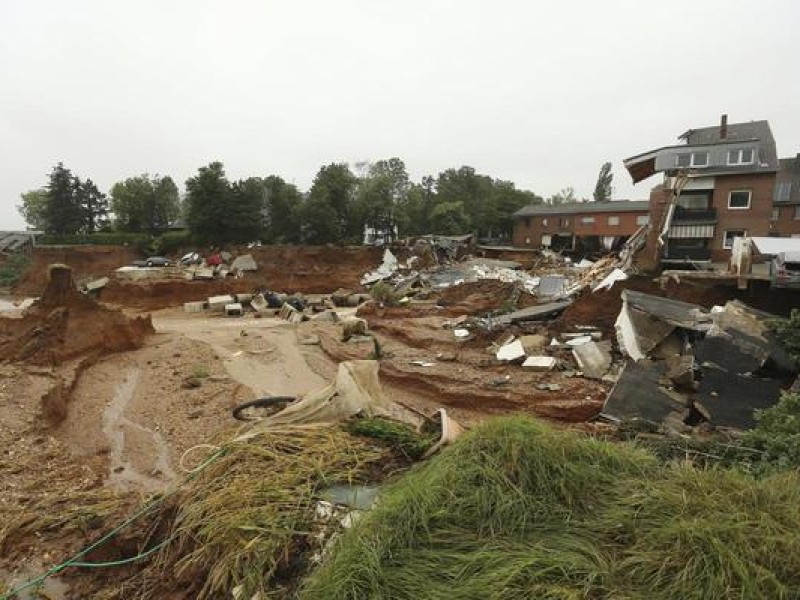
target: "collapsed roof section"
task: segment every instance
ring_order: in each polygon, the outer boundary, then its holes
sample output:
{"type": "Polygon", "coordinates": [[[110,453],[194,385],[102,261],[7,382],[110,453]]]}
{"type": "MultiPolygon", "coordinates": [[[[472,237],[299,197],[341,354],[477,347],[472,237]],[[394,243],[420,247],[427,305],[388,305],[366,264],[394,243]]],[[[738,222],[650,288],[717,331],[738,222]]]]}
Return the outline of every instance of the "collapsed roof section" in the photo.
{"type": "Polygon", "coordinates": [[[777,172],[779,167],[775,142],[768,121],[764,120],[732,124],[727,124],[727,116],[723,115],[720,125],[698,129],[691,129],[679,137],[686,143],[661,147],[626,158],[623,163],[635,183],[645,180],[658,172],[673,173],[679,170],[691,176],[706,176],[756,172],[777,172]]]}
{"type": "Polygon", "coordinates": [[[772,315],[758,311],[738,301],[708,310],[696,305],[625,289],[622,294],[623,304],[616,323],[617,336],[620,350],[631,359],[624,367],[603,408],[603,414],[612,420],[637,419],[686,425],[704,421],[713,426],[745,429],[754,426],[754,410],[770,407],[778,401],[781,390],[787,388],[797,375],[797,367],[772,334],[767,324],[772,315]]]}

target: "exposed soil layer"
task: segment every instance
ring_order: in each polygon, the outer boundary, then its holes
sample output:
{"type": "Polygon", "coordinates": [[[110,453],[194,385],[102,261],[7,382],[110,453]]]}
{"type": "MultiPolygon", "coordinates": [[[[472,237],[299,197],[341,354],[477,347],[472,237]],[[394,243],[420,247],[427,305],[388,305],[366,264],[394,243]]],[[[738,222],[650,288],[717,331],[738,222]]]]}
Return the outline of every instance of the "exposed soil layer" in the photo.
{"type": "Polygon", "coordinates": [[[31,296],[39,294],[47,281],[47,271],[50,264],[66,264],[72,268],[75,281],[80,284],[87,280],[109,275],[113,270],[140,258],[139,252],[134,247],[108,246],[38,246],[33,249],[30,262],[13,290],[14,294],[31,296]]]}
{"type": "Polygon", "coordinates": [[[241,278],[190,281],[177,279],[173,280],[130,282],[123,282],[112,279],[100,293],[100,300],[105,303],[142,310],[156,310],[167,307],[179,306],[186,302],[202,301],[211,296],[240,293],[252,293],[257,286],[255,277],[246,276],[241,278]]]}
{"type": "Polygon", "coordinates": [[[447,287],[435,295],[440,305],[450,308],[452,314],[477,314],[500,309],[505,307],[517,309],[524,308],[536,304],[536,298],[530,294],[518,289],[514,284],[495,280],[486,279],[475,282],[469,282],[456,286],[447,287]]]}
{"type": "Polygon", "coordinates": [[[621,295],[624,288],[701,305],[707,309],[715,305],[724,305],[728,300],[738,299],[752,307],[778,315],[787,316],[792,307],[797,307],[796,292],[778,289],[770,289],[768,282],[752,281],[749,290],[739,290],[733,286],[709,285],[702,285],[689,281],[683,281],[679,284],[671,280],[664,287],[650,278],[642,277],[632,277],[622,285],[616,284],[611,289],[594,293],[587,291],[575,300],[553,324],[557,330],[569,329],[578,325],[591,325],[599,327],[607,336],[614,336],[614,323],[621,309],[622,303],[621,295]]]}
{"type": "Polygon", "coordinates": [[[30,364],[55,365],[74,358],[96,353],[111,352],[140,348],[146,337],[154,331],[149,316],[132,318],[115,309],[103,306],[75,289],[71,269],[63,265],[53,265],[50,270],[51,275],[39,300],[26,310],[21,319],[7,318],[0,319],[0,361],[25,362],[30,364]]]}
{"type": "MultiPolygon", "coordinates": [[[[559,372],[532,372],[517,365],[510,365],[499,362],[485,349],[491,342],[508,336],[510,330],[478,334],[463,342],[456,341],[451,330],[443,327],[445,317],[428,316],[402,319],[398,317],[384,320],[379,317],[369,318],[370,327],[379,342],[383,355],[380,371],[382,381],[405,391],[411,403],[417,398],[427,398],[430,404],[455,409],[454,416],[463,422],[473,422],[492,415],[514,412],[524,412],[566,422],[584,421],[597,415],[611,384],[575,377],[568,377],[559,372]],[[557,383],[562,387],[559,391],[541,390],[535,386],[544,383],[557,383]],[[423,361],[430,366],[414,365],[411,361],[423,361]]],[[[310,328],[319,336],[322,349],[336,361],[371,358],[374,348],[368,340],[341,342],[339,326],[312,322],[300,326],[310,328]]]]}

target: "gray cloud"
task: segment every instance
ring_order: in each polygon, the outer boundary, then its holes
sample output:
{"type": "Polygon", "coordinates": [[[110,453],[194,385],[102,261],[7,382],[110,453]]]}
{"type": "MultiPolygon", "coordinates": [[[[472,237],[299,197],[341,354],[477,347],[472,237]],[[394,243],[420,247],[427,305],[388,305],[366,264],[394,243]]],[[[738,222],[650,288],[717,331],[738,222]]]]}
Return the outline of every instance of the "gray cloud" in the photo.
{"type": "Polygon", "coordinates": [[[401,156],[415,178],[464,164],[547,196],[570,184],[580,196],[590,197],[599,166],[608,159],[614,163],[616,198],[646,198],[652,182],[632,186],[620,163],[624,157],[670,142],[686,128],[715,124],[723,111],[733,121],[769,118],[782,157],[800,151],[800,81],[794,66],[800,5],[792,0],[767,2],[709,1],[510,2],[337,0],[294,2],[254,1],[212,2],[195,0],[38,2],[4,0],[0,6],[0,227],[21,227],[15,207],[22,191],[41,186],[53,164],[60,160],[80,176],[93,178],[104,189],[122,178],[144,172],[170,174],[180,183],[207,161],[222,160],[232,178],[276,173],[306,188],[322,163],[401,156]]]}

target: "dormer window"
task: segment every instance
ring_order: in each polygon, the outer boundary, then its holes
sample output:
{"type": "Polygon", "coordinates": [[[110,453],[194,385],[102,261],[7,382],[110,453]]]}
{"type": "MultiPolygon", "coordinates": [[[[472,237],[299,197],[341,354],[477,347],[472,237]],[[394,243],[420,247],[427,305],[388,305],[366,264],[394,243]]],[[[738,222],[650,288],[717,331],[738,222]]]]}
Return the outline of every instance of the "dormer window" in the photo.
{"type": "Polygon", "coordinates": [[[677,155],[676,160],[676,166],[684,168],[689,167],[703,167],[708,166],[709,160],[709,156],[708,152],[695,152],[691,153],[682,153],[677,155]]]}
{"type": "Polygon", "coordinates": [[[752,148],[733,150],[728,151],[728,165],[746,165],[754,163],[754,152],[752,148]]]}

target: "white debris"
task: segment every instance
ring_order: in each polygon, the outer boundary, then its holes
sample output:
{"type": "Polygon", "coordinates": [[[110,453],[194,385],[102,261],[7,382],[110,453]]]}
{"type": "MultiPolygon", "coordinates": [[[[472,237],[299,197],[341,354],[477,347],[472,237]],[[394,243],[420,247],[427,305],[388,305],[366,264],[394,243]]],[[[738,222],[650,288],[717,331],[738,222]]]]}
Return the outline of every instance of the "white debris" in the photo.
{"type": "Polygon", "coordinates": [[[380,281],[389,277],[398,270],[398,263],[397,259],[389,249],[385,249],[383,257],[383,262],[376,270],[366,274],[361,279],[361,285],[368,285],[380,281]]]}
{"type": "Polygon", "coordinates": [[[454,332],[455,337],[460,338],[464,338],[468,337],[470,333],[469,330],[465,329],[455,329],[454,332]]]}
{"type": "Polygon", "coordinates": [[[410,361],[411,365],[423,367],[431,367],[435,366],[436,363],[423,361],[421,360],[414,360],[410,361]]]}
{"type": "Polygon", "coordinates": [[[595,263],[592,261],[588,260],[584,258],[578,263],[574,265],[577,269],[578,268],[582,269],[591,267],[595,263]]]}
{"type": "Polygon", "coordinates": [[[605,289],[609,289],[613,286],[615,282],[620,281],[626,280],[628,276],[625,272],[618,268],[613,269],[600,283],[596,285],[593,291],[595,292],[599,290],[605,289]]]}
{"type": "Polygon", "coordinates": [[[503,346],[497,351],[496,356],[498,360],[509,361],[518,360],[526,355],[522,344],[518,339],[512,342],[503,346]]]}
{"type": "Polygon", "coordinates": [[[208,301],[209,308],[213,311],[221,312],[225,310],[225,306],[235,302],[235,298],[231,295],[223,295],[219,296],[209,297],[207,303],[208,301]]]}
{"type": "Polygon", "coordinates": [[[552,370],[555,366],[557,361],[554,357],[544,356],[528,356],[521,366],[534,370],[541,371],[547,371],[552,370]]]}
{"type": "Polygon", "coordinates": [[[189,302],[183,304],[184,312],[191,313],[198,313],[204,310],[205,303],[201,301],[195,302],[189,302]]]}
{"type": "Polygon", "coordinates": [[[242,316],[243,312],[242,304],[237,302],[235,303],[230,303],[225,306],[225,316],[242,316]]]}
{"type": "Polygon", "coordinates": [[[574,347],[579,346],[592,341],[592,337],[589,335],[585,335],[578,337],[566,341],[566,345],[567,344],[574,347]]]}

